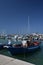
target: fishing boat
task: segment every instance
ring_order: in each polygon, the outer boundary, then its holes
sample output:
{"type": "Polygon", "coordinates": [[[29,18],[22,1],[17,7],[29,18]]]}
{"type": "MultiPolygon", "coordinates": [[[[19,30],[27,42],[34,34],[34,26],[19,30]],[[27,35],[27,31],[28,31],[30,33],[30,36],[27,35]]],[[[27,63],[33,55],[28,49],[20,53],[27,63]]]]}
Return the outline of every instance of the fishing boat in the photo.
{"type": "MultiPolygon", "coordinates": [[[[28,45],[25,46],[23,43],[24,46],[23,47],[21,42],[21,44],[15,44],[14,46],[10,46],[8,49],[12,55],[18,54],[27,53],[33,52],[40,48],[40,42],[33,42],[32,46],[31,43],[29,43],[27,42],[28,45]],[[30,44],[30,45],[29,46],[29,44],[30,44]]],[[[26,43],[25,40],[24,43],[26,43]]]]}

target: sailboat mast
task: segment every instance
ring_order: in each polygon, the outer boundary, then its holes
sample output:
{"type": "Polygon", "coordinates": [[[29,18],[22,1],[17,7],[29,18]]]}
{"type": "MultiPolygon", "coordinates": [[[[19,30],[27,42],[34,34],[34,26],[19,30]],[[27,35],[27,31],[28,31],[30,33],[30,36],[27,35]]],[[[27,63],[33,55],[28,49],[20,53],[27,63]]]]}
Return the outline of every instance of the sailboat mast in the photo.
{"type": "Polygon", "coordinates": [[[27,28],[29,35],[30,33],[30,27],[29,16],[28,17],[28,28],[27,28]]]}

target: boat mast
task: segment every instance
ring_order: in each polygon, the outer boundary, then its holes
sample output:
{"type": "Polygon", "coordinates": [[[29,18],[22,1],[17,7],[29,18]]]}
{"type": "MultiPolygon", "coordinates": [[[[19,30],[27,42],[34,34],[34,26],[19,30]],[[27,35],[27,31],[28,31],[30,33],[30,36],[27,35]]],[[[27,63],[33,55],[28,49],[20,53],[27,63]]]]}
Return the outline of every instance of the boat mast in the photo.
{"type": "Polygon", "coordinates": [[[27,31],[30,35],[30,27],[29,16],[28,17],[28,25],[27,23],[28,27],[27,26],[27,31]]]}

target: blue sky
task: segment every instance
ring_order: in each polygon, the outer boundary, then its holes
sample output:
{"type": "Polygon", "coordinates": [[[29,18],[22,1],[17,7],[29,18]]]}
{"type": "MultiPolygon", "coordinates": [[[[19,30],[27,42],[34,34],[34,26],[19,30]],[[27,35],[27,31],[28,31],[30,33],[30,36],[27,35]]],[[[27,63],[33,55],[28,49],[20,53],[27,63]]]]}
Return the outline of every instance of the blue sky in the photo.
{"type": "Polygon", "coordinates": [[[12,33],[29,33],[36,32],[43,33],[43,0],[0,0],[0,32],[5,31],[3,32],[12,33]],[[29,21],[28,19],[29,17],[29,21]]]}

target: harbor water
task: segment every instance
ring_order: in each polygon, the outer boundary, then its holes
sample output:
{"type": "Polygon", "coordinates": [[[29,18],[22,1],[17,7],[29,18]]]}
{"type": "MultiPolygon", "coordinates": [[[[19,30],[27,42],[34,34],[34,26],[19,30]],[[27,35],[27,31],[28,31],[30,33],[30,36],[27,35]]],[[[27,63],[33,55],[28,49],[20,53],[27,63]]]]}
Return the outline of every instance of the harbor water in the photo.
{"type": "MultiPolygon", "coordinates": [[[[1,54],[15,58],[26,61],[32,63],[36,65],[43,65],[43,41],[41,44],[41,49],[38,49],[36,52],[32,53],[24,54],[22,55],[18,54],[20,55],[16,55],[12,56],[10,52],[6,49],[0,50],[0,54],[1,54]]],[[[9,40],[2,39],[4,40],[0,39],[0,43],[7,43],[8,41],[9,40]]],[[[15,43],[13,40],[12,43],[15,43]]]]}

